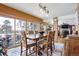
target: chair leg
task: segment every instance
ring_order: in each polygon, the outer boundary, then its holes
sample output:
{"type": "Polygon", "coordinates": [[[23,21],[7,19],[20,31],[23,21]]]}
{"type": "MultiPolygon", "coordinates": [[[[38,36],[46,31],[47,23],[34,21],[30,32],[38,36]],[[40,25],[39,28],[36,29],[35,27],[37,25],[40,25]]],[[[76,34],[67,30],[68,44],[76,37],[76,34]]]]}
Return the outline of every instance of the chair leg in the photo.
{"type": "Polygon", "coordinates": [[[26,56],[28,56],[28,47],[26,45],[26,56]]]}
{"type": "Polygon", "coordinates": [[[53,52],[52,47],[53,46],[50,47],[51,51],[51,57],[52,55],[52,50],[53,52]]]}
{"type": "Polygon", "coordinates": [[[29,48],[29,53],[31,53],[31,48],[29,48]]]}
{"type": "Polygon", "coordinates": [[[26,48],[26,57],[28,54],[28,50],[26,48]]]}
{"type": "Polygon", "coordinates": [[[48,57],[48,44],[46,47],[46,52],[48,57]]]}
{"type": "Polygon", "coordinates": [[[61,57],[63,53],[61,51],[61,57]]]}
{"type": "Polygon", "coordinates": [[[21,54],[20,54],[22,57],[22,42],[21,45],[21,54]]]}
{"type": "Polygon", "coordinates": [[[36,56],[38,56],[38,43],[36,39],[36,56]]]}

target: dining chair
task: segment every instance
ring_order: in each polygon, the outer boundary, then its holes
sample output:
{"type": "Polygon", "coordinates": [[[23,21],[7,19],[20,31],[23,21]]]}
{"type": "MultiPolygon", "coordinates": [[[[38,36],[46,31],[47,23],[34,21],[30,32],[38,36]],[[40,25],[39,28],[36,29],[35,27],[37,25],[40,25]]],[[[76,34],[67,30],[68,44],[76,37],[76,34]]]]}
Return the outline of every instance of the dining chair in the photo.
{"type": "Polygon", "coordinates": [[[35,52],[31,52],[31,47],[35,46],[37,44],[31,40],[31,43],[28,43],[28,40],[30,39],[28,39],[26,34],[24,30],[22,33],[21,31],[21,55],[22,57],[22,53],[25,52],[26,54],[26,56],[33,54],[35,52]],[[25,48],[24,52],[23,49],[23,48],[25,48]],[[29,54],[28,52],[29,50],[29,54]]]}
{"type": "Polygon", "coordinates": [[[54,48],[55,48],[54,41],[54,39],[55,31],[51,31],[48,33],[47,40],[47,41],[43,43],[43,47],[45,48],[42,48],[46,51],[47,57],[49,54],[49,48],[50,50],[51,56],[54,48]]]}

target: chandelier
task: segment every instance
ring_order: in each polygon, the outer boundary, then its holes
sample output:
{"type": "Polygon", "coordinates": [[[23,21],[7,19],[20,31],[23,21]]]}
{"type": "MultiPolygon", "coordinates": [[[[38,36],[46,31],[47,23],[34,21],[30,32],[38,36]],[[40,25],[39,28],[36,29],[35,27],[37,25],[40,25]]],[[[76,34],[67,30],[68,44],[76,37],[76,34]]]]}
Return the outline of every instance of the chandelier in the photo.
{"type": "Polygon", "coordinates": [[[46,15],[47,17],[49,13],[49,11],[46,6],[44,6],[41,4],[39,4],[40,10],[41,13],[46,15]]]}

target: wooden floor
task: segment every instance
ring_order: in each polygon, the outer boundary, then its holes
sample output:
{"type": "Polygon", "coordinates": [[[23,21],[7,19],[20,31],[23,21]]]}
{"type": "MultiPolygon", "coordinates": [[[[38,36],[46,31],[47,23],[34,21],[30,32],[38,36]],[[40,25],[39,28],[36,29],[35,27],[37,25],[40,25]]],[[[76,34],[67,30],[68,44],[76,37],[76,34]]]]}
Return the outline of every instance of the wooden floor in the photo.
{"type": "Polygon", "coordinates": [[[64,38],[60,37],[58,37],[58,40],[54,41],[58,43],[63,43],[64,45],[64,38]]]}
{"type": "Polygon", "coordinates": [[[64,38],[58,38],[58,42],[60,43],[64,43],[64,38]]]}

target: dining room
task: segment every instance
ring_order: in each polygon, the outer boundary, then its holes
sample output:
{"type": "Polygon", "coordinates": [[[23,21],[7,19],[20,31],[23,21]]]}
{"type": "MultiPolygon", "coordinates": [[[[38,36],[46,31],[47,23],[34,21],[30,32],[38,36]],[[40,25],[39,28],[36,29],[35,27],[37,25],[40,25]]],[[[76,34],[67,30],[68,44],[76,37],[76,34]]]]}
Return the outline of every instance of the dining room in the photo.
{"type": "Polygon", "coordinates": [[[78,21],[79,17],[79,4],[73,3],[0,3],[0,56],[76,56],[74,55],[78,56],[79,54],[79,46],[78,48],[79,44],[79,19],[78,21]]]}

